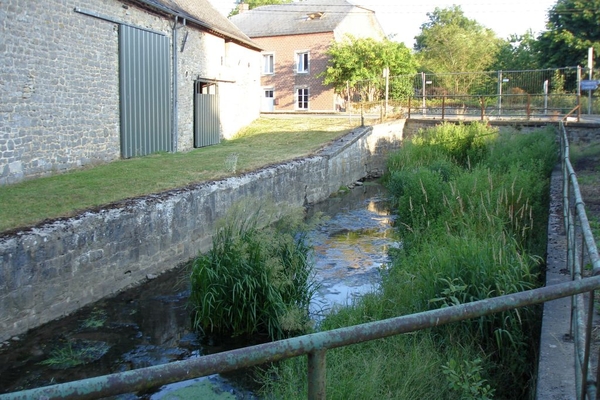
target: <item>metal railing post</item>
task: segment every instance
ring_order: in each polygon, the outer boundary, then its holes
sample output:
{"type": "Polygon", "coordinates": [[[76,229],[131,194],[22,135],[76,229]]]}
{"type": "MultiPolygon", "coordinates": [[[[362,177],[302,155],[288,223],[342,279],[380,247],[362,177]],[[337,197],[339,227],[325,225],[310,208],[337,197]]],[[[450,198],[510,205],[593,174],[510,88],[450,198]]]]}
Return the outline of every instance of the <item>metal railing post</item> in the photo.
{"type": "Polygon", "coordinates": [[[443,121],[445,117],[445,101],[446,97],[445,94],[442,98],[442,115],[441,117],[443,121]]]}
{"type": "Polygon", "coordinates": [[[324,349],[312,352],[308,354],[308,399],[313,400],[326,400],[326,350],[324,349]]]}

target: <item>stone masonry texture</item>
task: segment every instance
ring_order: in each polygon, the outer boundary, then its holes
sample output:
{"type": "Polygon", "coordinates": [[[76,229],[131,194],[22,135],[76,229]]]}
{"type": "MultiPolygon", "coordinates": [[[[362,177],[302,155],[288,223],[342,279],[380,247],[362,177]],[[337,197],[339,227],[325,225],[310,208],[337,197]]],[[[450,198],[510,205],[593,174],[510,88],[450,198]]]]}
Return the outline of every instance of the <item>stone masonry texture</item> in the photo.
{"type": "MultiPolygon", "coordinates": [[[[85,166],[114,161],[120,158],[119,47],[118,24],[77,12],[76,8],[136,27],[160,33],[173,40],[173,20],[143,8],[128,0],[53,0],[43,1],[3,0],[0,9],[0,71],[0,185],[12,184],[30,178],[68,171],[85,166]]],[[[200,77],[220,82],[221,120],[221,135],[226,139],[259,116],[260,76],[260,53],[187,25],[177,27],[177,104],[178,108],[177,151],[193,149],[193,82],[200,77]]]]}
{"type": "Polygon", "coordinates": [[[50,222],[15,234],[0,236],[0,342],[44,323],[68,314],[83,306],[142,282],[150,276],[157,275],[193,258],[198,252],[210,249],[215,222],[224,215],[231,206],[240,202],[247,204],[270,202],[279,207],[299,207],[323,200],[340,188],[370,175],[379,175],[383,172],[388,152],[400,147],[404,121],[356,129],[315,156],[270,167],[248,174],[128,201],[97,211],[90,211],[69,219],[50,222]]]}

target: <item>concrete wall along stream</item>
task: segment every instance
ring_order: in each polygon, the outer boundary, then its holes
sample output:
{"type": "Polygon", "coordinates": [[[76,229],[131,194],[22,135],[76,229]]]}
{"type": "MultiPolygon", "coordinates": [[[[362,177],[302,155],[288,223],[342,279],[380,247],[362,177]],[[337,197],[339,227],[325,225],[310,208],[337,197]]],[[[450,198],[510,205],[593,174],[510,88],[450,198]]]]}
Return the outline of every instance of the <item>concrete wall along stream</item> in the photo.
{"type": "Polygon", "coordinates": [[[9,235],[0,235],[0,341],[4,341],[42,324],[68,314],[83,306],[142,282],[193,258],[198,252],[209,250],[215,223],[234,203],[254,199],[272,202],[277,205],[301,206],[323,200],[343,186],[370,175],[377,176],[383,172],[387,153],[400,147],[405,120],[372,127],[358,128],[313,156],[265,168],[248,174],[122,202],[98,210],[85,212],[76,217],[52,221],[9,235]]]}

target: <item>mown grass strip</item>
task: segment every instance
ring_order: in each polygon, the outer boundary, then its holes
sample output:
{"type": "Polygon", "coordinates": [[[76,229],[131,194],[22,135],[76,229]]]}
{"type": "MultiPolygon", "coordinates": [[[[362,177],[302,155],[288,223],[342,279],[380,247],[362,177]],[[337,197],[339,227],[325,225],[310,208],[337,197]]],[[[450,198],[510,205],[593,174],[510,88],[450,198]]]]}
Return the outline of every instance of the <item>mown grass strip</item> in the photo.
{"type": "Polygon", "coordinates": [[[47,219],[73,216],[83,211],[123,200],[166,191],[206,181],[215,180],[304,156],[310,155],[333,140],[345,134],[357,125],[357,121],[340,118],[311,118],[261,118],[237,134],[235,138],[214,146],[206,147],[183,153],[160,153],[138,158],[123,160],[71,172],[27,181],[17,184],[0,187],[0,232],[33,225],[47,219]],[[234,172],[228,158],[233,154],[238,155],[234,172]]]}

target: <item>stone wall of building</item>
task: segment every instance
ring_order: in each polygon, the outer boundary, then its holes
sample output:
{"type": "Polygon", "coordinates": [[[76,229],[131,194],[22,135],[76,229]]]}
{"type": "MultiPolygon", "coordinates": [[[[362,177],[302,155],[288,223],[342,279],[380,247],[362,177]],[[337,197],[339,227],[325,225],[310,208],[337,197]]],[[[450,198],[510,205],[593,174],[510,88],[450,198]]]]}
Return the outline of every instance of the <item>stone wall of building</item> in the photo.
{"type": "Polygon", "coordinates": [[[85,305],[115,293],[175,267],[191,259],[199,252],[210,249],[216,220],[224,216],[232,205],[242,202],[247,205],[269,202],[279,206],[298,207],[323,200],[339,189],[369,175],[380,175],[384,170],[388,152],[400,147],[404,120],[393,123],[357,129],[335,142],[315,156],[270,167],[248,174],[128,201],[99,210],[86,212],[76,217],[55,221],[10,235],[0,236],[0,341],[4,340],[72,312],[85,305]]]}
{"type": "Polygon", "coordinates": [[[5,0],[0,8],[0,18],[3,33],[0,37],[0,68],[2,72],[0,76],[0,184],[18,182],[24,178],[62,171],[93,163],[110,161],[119,157],[118,75],[117,32],[116,25],[75,13],[74,8],[81,2],[52,0],[46,2],[5,0]]]}
{"type": "MultiPolygon", "coordinates": [[[[3,33],[0,37],[0,137],[0,186],[27,179],[75,169],[87,165],[110,162],[120,158],[119,67],[118,53],[119,45],[118,24],[122,23],[160,33],[173,40],[173,19],[125,0],[59,0],[37,1],[3,0],[0,10],[0,24],[3,33]]],[[[224,88],[221,92],[221,135],[227,138],[259,116],[260,74],[260,54],[190,25],[183,26],[180,21],[177,30],[177,134],[178,152],[193,148],[193,83],[197,78],[212,79],[224,88]],[[237,105],[235,110],[228,109],[232,105],[237,105]]]]}

